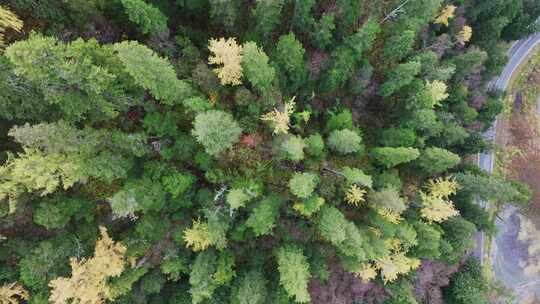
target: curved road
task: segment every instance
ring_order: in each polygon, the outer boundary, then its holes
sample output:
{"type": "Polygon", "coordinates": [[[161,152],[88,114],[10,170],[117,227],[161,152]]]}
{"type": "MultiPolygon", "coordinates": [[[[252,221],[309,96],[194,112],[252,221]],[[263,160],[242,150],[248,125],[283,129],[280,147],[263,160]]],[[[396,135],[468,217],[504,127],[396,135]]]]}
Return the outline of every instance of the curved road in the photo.
{"type": "MultiPolygon", "coordinates": [[[[491,255],[493,263],[493,272],[496,278],[510,288],[514,289],[519,302],[532,293],[536,293],[540,298],[540,277],[528,277],[523,272],[523,265],[522,261],[527,258],[527,246],[517,240],[517,236],[520,224],[517,209],[512,207],[508,207],[502,211],[501,218],[496,220],[496,224],[500,232],[493,241],[491,255]]],[[[508,52],[509,60],[500,77],[490,84],[496,88],[504,91],[507,89],[510,79],[520,65],[540,42],[540,33],[537,33],[515,43],[508,52]]],[[[490,173],[493,172],[495,157],[493,152],[489,153],[480,153],[478,157],[478,164],[480,168],[490,173]]],[[[480,233],[477,237],[477,251],[474,252],[480,259],[482,265],[484,262],[484,235],[480,233]]],[[[484,138],[490,140],[495,140],[497,120],[492,127],[484,133],[484,138]]],[[[486,207],[487,203],[479,200],[479,204],[483,207],[486,207]]]]}

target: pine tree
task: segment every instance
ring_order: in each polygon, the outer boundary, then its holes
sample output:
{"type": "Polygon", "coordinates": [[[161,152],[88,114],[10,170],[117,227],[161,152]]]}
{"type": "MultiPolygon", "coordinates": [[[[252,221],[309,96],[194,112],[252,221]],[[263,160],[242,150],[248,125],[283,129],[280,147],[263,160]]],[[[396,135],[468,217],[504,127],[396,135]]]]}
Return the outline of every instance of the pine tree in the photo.
{"type": "MultiPolygon", "coordinates": [[[[275,55],[273,57],[276,63],[277,73],[280,77],[278,78],[280,81],[280,86],[283,91],[293,95],[304,85],[307,80],[308,72],[307,66],[304,58],[305,56],[305,50],[301,42],[297,40],[293,32],[290,32],[289,34],[281,36],[276,46],[275,55]]],[[[298,1],[296,5],[302,5],[302,1],[298,1]]]]}
{"type": "Polygon", "coordinates": [[[419,158],[418,157],[417,163],[423,170],[430,174],[441,173],[457,165],[461,162],[460,156],[456,154],[444,149],[435,147],[430,147],[425,149],[419,158]]]}
{"type": "Polygon", "coordinates": [[[416,149],[412,148],[398,147],[395,148],[391,147],[384,147],[382,148],[376,148],[371,151],[372,157],[387,168],[390,168],[400,164],[411,162],[420,156],[420,152],[416,149]]]}
{"type": "Polygon", "coordinates": [[[268,92],[275,77],[275,71],[273,67],[269,65],[269,59],[262,49],[258,47],[256,43],[252,42],[246,42],[243,46],[242,68],[243,74],[253,87],[263,94],[268,92]]]}
{"type": "Polygon", "coordinates": [[[237,280],[237,285],[235,286],[231,295],[231,304],[262,304],[266,303],[268,295],[267,285],[268,283],[263,274],[259,271],[255,270],[251,270],[237,280]]]}
{"type": "Polygon", "coordinates": [[[126,70],[133,78],[138,85],[147,90],[158,100],[162,101],[164,104],[173,105],[192,95],[192,89],[187,83],[178,79],[172,65],[165,59],[160,57],[149,48],[134,41],[126,41],[114,45],[114,49],[117,53],[126,70]]]}
{"type": "Polygon", "coordinates": [[[414,41],[416,37],[416,33],[410,30],[406,30],[398,35],[393,36],[389,38],[384,47],[383,52],[385,60],[391,61],[398,62],[404,58],[412,52],[412,48],[414,41]]]}
{"type": "Polygon", "coordinates": [[[246,225],[251,228],[254,232],[256,236],[266,235],[271,234],[272,230],[275,226],[279,213],[279,209],[284,202],[282,198],[274,195],[267,197],[262,200],[258,204],[252,211],[246,222],[246,225]]]}
{"type": "Polygon", "coordinates": [[[157,36],[168,32],[167,23],[167,17],[157,8],[147,3],[142,0],[120,0],[128,16],[130,21],[136,24],[140,27],[141,32],[145,34],[151,34],[157,36]]]}
{"type": "MultiPolygon", "coordinates": [[[[106,120],[117,117],[119,111],[127,108],[128,100],[125,90],[129,85],[120,81],[123,75],[112,49],[100,46],[95,39],[85,41],[79,38],[69,44],[65,44],[52,37],[46,37],[40,34],[32,33],[27,40],[15,42],[6,49],[5,55],[13,65],[13,70],[15,74],[25,79],[34,87],[43,94],[44,101],[48,104],[58,106],[65,120],[78,121],[88,118],[95,120],[106,120]]],[[[40,101],[25,101],[35,103],[40,101]]]]}
{"type": "Polygon", "coordinates": [[[267,40],[275,26],[279,23],[280,16],[284,5],[284,0],[255,0],[255,6],[251,12],[254,22],[254,30],[259,38],[258,42],[263,42],[267,40]]]}
{"type": "Polygon", "coordinates": [[[292,245],[286,245],[278,249],[276,256],[278,265],[278,269],[280,276],[280,283],[284,288],[289,296],[290,297],[294,297],[295,301],[299,303],[303,303],[310,302],[310,297],[308,291],[308,285],[311,275],[309,271],[309,264],[301,249],[292,245]]]}
{"type": "Polygon", "coordinates": [[[393,94],[398,90],[412,82],[414,78],[420,71],[421,66],[419,62],[415,61],[411,61],[409,62],[403,63],[392,69],[388,73],[388,80],[382,84],[380,91],[380,96],[387,97],[393,94]]]}
{"type": "Polygon", "coordinates": [[[218,259],[215,252],[211,251],[205,251],[198,254],[193,264],[192,264],[189,281],[191,287],[189,291],[190,292],[193,304],[197,304],[202,302],[207,299],[210,299],[218,285],[213,279],[213,276],[217,269],[218,259]]]}
{"type": "Polygon", "coordinates": [[[128,180],[121,189],[112,195],[110,202],[113,213],[116,217],[122,217],[135,218],[137,212],[141,212],[158,211],[164,207],[165,203],[165,193],[161,184],[147,177],[145,178],[128,180]]]}

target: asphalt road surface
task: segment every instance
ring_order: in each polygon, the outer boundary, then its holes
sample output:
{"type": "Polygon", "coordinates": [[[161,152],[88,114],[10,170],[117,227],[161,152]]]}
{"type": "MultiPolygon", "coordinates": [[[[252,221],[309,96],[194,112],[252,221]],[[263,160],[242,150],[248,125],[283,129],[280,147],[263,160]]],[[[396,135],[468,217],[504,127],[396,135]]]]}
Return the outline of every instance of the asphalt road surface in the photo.
{"type": "MultiPolygon", "coordinates": [[[[520,220],[518,216],[518,210],[514,207],[508,206],[501,213],[501,219],[496,219],[496,224],[499,230],[498,234],[493,241],[491,255],[493,272],[496,278],[508,287],[513,289],[517,296],[518,304],[535,292],[540,299],[540,276],[536,277],[530,277],[525,275],[523,271],[523,260],[528,259],[527,250],[528,246],[517,240],[517,236],[520,226],[520,220]]],[[[509,60],[500,77],[490,84],[501,90],[506,90],[512,76],[520,65],[540,42],[540,33],[537,33],[517,42],[510,49],[508,54],[509,60]]],[[[478,162],[479,167],[492,174],[495,160],[493,153],[479,153],[478,162]]],[[[484,264],[484,235],[481,233],[477,235],[477,249],[474,254],[479,257],[481,263],[484,264]]],[[[489,130],[484,133],[484,138],[490,140],[495,139],[496,125],[496,120],[494,124],[489,130]]],[[[479,204],[484,207],[488,204],[480,200],[479,204]]],[[[540,113],[540,98],[538,108],[540,113]]]]}

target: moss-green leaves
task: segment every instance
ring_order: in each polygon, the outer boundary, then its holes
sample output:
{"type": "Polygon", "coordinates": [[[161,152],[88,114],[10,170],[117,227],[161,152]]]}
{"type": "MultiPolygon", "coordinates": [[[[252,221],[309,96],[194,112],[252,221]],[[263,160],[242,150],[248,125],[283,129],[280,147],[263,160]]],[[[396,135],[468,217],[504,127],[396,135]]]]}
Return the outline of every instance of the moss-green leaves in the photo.
{"type": "Polygon", "coordinates": [[[192,131],[192,135],[194,135],[198,142],[204,146],[207,153],[213,156],[216,156],[222,152],[232,147],[233,144],[237,142],[242,131],[237,122],[233,118],[231,114],[222,111],[212,110],[196,115],[194,123],[194,128],[192,131]]]}
{"type": "Polygon", "coordinates": [[[192,89],[187,83],[178,79],[172,65],[165,59],[159,56],[146,46],[142,45],[135,41],[123,41],[125,42],[115,44],[114,49],[117,53],[126,70],[133,78],[138,85],[149,91],[157,99],[168,105],[172,105],[179,102],[183,99],[192,95],[192,89]]]}
{"type": "Polygon", "coordinates": [[[302,303],[306,303],[310,301],[310,297],[308,291],[308,283],[311,276],[307,259],[300,248],[292,245],[287,245],[280,248],[277,252],[278,269],[280,274],[280,283],[288,293],[289,297],[294,297],[296,302],[302,303]]]}
{"type": "Polygon", "coordinates": [[[318,175],[311,173],[295,173],[289,182],[289,187],[292,193],[299,198],[307,199],[313,192],[316,186],[319,181],[318,175]]]}
{"type": "Polygon", "coordinates": [[[336,130],[331,133],[328,139],[328,144],[331,149],[341,154],[346,154],[358,152],[363,150],[362,139],[358,133],[348,129],[344,129],[342,130],[336,130]]]}

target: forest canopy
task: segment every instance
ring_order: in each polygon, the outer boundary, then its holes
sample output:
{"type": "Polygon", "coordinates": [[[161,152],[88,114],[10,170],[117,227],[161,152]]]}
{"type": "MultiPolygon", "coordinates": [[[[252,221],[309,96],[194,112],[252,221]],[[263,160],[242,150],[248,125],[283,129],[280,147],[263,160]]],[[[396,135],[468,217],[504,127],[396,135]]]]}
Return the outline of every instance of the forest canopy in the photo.
{"type": "Polygon", "coordinates": [[[436,0],[252,0],[42,0],[5,0],[0,9],[0,303],[85,303],[245,304],[334,303],[466,303],[471,295],[459,295],[468,280],[477,285],[479,303],[489,295],[476,263],[465,259],[474,248],[476,231],[495,232],[487,212],[476,205],[476,197],[502,204],[526,204],[532,195],[525,185],[483,172],[468,159],[492,147],[482,136],[502,109],[502,94],[491,90],[487,83],[503,69],[508,43],[536,31],[540,2],[533,0],[450,1],[436,0]],[[431,278],[437,269],[448,276],[459,269],[446,293],[440,291],[447,283],[431,278]]]}

